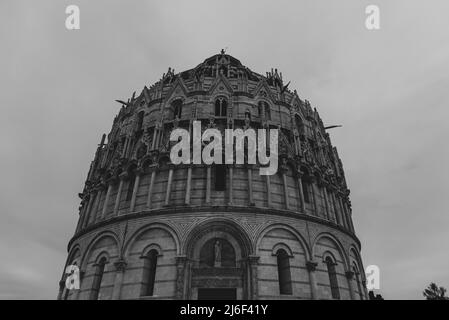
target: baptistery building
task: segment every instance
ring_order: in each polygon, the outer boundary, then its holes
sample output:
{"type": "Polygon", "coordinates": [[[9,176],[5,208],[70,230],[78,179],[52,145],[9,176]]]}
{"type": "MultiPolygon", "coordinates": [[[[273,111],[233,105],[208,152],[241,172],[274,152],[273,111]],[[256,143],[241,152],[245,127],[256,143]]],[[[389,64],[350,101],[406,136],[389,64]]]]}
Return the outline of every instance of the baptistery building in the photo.
{"type": "Polygon", "coordinates": [[[360,254],[361,246],[354,230],[349,192],[340,158],[316,109],[291,88],[277,69],[261,74],[251,71],[238,60],[222,51],[190,70],[179,72],[169,68],[159,81],[126,99],[117,101],[121,106],[109,133],[101,138],[80,197],[79,218],[75,232],[68,245],[68,256],[60,280],[58,300],[115,299],[367,299],[364,270],[360,254]],[[259,164],[173,164],[169,152],[176,142],[170,141],[170,132],[179,127],[191,132],[194,121],[201,121],[201,129],[278,129],[278,169],[274,175],[260,175],[259,164]],[[79,290],[66,286],[68,265],[79,270],[79,290]]]}

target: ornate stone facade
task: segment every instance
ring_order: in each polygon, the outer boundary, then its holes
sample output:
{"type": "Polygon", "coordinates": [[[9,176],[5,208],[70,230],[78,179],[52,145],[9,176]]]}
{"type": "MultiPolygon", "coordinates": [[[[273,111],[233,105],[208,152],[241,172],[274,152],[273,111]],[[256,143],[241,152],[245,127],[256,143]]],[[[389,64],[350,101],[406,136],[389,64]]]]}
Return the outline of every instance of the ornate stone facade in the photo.
{"type": "Polygon", "coordinates": [[[84,189],[80,196],[79,220],[74,237],[69,241],[67,265],[76,264],[81,270],[81,290],[65,290],[62,275],[59,299],[194,299],[208,297],[249,299],[366,299],[364,270],[360,256],[360,243],[354,232],[349,194],[341,161],[317,112],[307,100],[300,99],[296,91],[290,91],[278,70],[273,70],[264,76],[251,71],[236,59],[223,52],[207,59],[194,69],[178,73],[171,69],[155,84],[124,102],[108,136],[104,135],[93,160],[84,189]],[[169,135],[172,129],[178,127],[191,130],[193,120],[202,121],[202,128],[279,128],[279,151],[280,163],[278,173],[271,176],[261,176],[256,165],[172,165],[168,154],[171,146],[169,135]]]}

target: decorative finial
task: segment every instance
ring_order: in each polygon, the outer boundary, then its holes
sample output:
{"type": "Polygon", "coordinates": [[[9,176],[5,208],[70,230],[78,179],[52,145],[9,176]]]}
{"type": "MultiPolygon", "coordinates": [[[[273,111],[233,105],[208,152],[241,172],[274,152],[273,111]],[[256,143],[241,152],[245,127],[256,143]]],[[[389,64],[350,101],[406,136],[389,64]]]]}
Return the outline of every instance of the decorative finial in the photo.
{"type": "Polygon", "coordinates": [[[225,49],[221,49],[221,54],[224,55],[225,53],[225,49]]]}

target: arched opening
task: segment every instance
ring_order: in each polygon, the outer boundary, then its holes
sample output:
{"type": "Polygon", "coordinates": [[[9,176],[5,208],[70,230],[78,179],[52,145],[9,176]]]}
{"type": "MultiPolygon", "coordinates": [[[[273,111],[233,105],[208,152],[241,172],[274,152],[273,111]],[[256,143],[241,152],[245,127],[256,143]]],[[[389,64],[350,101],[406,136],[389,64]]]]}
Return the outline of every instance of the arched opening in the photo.
{"type": "Polygon", "coordinates": [[[132,198],[134,187],[136,177],[135,173],[135,169],[133,169],[129,171],[129,173],[128,184],[126,196],[126,201],[130,201],[132,198]]]}
{"type": "Polygon", "coordinates": [[[100,294],[101,285],[104,273],[105,267],[107,263],[107,258],[103,256],[95,266],[95,271],[94,275],[93,280],[90,297],[90,300],[97,300],[101,298],[100,294]]]}
{"type": "Polygon", "coordinates": [[[185,299],[249,299],[251,296],[252,288],[249,282],[251,269],[247,262],[248,257],[251,249],[251,243],[244,232],[230,222],[222,221],[214,221],[200,226],[191,232],[191,238],[187,240],[187,246],[186,250],[188,261],[188,272],[186,288],[189,288],[182,297],[185,299]]]}
{"type": "Polygon", "coordinates": [[[336,270],[335,266],[336,264],[330,257],[326,257],[325,261],[327,268],[330,283],[331,291],[331,295],[333,299],[340,299],[340,296],[338,283],[336,270]]]}
{"type": "Polygon", "coordinates": [[[277,260],[277,264],[279,284],[280,295],[291,295],[292,293],[291,275],[289,257],[287,253],[284,249],[280,249],[276,252],[277,260]]]}
{"type": "Polygon", "coordinates": [[[214,165],[214,190],[217,191],[225,191],[226,189],[227,174],[226,173],[226,165],[222,164],[217,164],[219,165],[214,165]]]}
{"type": "Polygon", "coordinates": [[[156,249],[151,249],[144,257],[143,277],[141,292],[141,296],[154,296],[154,289],[158,257],[158,253],[156,249]]]}
{"type": "Polygon", "coordinates": [[[218,98],[215,102],[215,116],[218,117],[226,117],[227,115],[227,100],[224,98],[218,98]]]}
{"type": "Polygon", "coordinates": [[[175,118],[181,119],[182,113],[183,102],[181,99],[177,99],[172,102],[173,114],[173,119],[177,119],[175,118]]]}

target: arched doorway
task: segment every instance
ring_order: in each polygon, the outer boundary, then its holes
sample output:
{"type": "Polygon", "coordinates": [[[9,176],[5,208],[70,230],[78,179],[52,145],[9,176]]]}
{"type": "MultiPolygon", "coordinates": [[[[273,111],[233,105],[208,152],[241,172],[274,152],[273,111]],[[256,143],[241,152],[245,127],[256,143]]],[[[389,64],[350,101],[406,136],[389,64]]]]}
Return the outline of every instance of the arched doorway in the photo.
{"type": "Polygon", "coordinates": [[[249,282],[251,270],[249,266],[248,259],[251,249],[250,241],[246,235],[238,227],[226,222],[213,222],[196,228],[191,234],[187,249],[188,270],[187,279],[187,299],[207,299],[211,300],[216,299],[234,300],[239,299],[250,299],[251,283],[249,282]]]}

